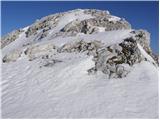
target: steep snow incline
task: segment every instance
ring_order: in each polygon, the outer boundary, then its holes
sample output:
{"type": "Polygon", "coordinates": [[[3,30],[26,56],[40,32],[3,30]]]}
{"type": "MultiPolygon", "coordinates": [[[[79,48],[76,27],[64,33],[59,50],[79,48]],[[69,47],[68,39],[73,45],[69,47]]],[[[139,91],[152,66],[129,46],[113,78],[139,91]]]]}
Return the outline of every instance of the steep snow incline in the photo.
{"type": "Polygon", "coordinates": [[[16,62],[5,64],[2,65],[2,109],[2,117],[5,118],[147,118],[158,118],[158,72],[156,68],[151,64],[147,62],[143,62],[139,64],[135,65],[132,71],[126,78],[120,79],[109,79],[103,74],[99,72],[94,75],[88,75],[86,71],[94,65],[94,64],[89,56],[78,54],[60,54],[54,57],[63,61],[56,64],[52,67],[46,67],[38,68],[39,62],[38,60],[31,62],[24,59],[21,59],[16,62]]]}
{"type": "Polygon", "coordinates": [[[25,27],[24,29],[23,27],[24,33],[23,31],[15,41],[10,43],[9,45],[5,46],[2,50],[2,57],[7,54],[13,51],[13,50],[21,48],[23,45],[24,44],[28,42],[28,39],[24,36],[26,36],[25,33],[25,32],[28,28],[29,27],[25,27]]]}
{"type": "MultiPolygon", "coordinates": [[[[141,52],[144,57],[149,61],[155,65],[156,65],[155,61],[154,60],[150,55],[146,53],[142,46],[139,44],[137,44],[137,45],[141,52]]],[[[157,67],[158,67],[158,66],[157,65],[157,67]]]]}
{"type": "Polygon", "coordinates": [[[79,37],[80,39],[84,39],[86,41],[92,41],[97,40],[102,42],[103,43],[104,43],[109,46],[110,45],[122,42],[124,39],[130,36],[130,32],[133,30],[129,29],[131,30],[119,30],[104,32],[102,32],[90,35],[80,35],[79,37]]]}

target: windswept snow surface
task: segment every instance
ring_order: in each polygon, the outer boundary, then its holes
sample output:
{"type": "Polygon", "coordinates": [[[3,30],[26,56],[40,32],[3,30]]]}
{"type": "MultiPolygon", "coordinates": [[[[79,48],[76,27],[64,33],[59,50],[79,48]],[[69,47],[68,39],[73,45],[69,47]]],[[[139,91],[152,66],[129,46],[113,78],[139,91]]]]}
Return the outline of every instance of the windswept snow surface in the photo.
{"type": "Polygon", "coordinates": [[[39,44],[52,43],[57,46],[61,46],[67,43],[74,42],[78,40],[84,40],[89,42],[92,41],[96,41],[94,40],[100,41],[105,44],[109,46],[110,45],[116,44],[117,43],[121,43],[123,40],[124,39],[130,36],[130,32],[133,30],[114,30],[116,31],[101,32],[93,34],[89,35],[91,34],[86,34],[88,35],[81,33],[80,33],[76,36],[68,37],[64,37],[60,36],[52,39],[52,38],[49,40],[43,41],[36,44],[39,44]]]}
{"type": "Polygon", "coordinates": [[[40,62],[37,60],[30,62],[24,59],[21,59],[16,62],[5,64],[2,65],[2,117],[5,118],[158,118],[158,73],[157,69],[153,65],[148,62],[143,62],[134,66],[132,71],[126,78],[120,79],[109,79],[103,74],[98,72],[97,74],[93,75],[88,75],[87,70],[91,68],[94,64],[91,57],[84,55],[77,54],[71,53],[64,53],[56,56],[56,58],[60,59],[64,62],[57,63],[54,67],[47,67],[39,68],[38,63],[40,62]]]}
{"type": "Polygon", "coordinates": [[[152,63],[154,63],[154,65],[156,65],[155,61],[153,59],[150,55],[146,53],[142,46],[139,44],[137,44],[137,45],[140,50],[142,54],[146,59],[152,63]]]}
{"type": "MultiPolygon", "coordinates": [[[[149,62],[142,62],[138,64],[133,66],[133,70],[124,78],[120,79],[108,79],[106,75],[99,72],[94,75],[88,75],[87,70],[93,67],[94,63],[91,56],[87,56],[81,53],[63,53],[53,56],[57,59],[63,61],[58,63],[51,67],[45,67],[39,68],[40,60],[29,61],[23,57],[15,62],[5,63],[2,64],[2,115],[3,118],[158,118],[158,69],[154,65],[149,62]]],[[[81,34],[77,36],[73,37],[58,37],[52,40],[39,42],[38,44],[50,43],[54,43],[60,46],[66,43],[71,42],[79,38],[83,38],[87,41],[95,40],[99,40],[109,45],[122,42],[123,38],[129,37],[129,32],[132,30],[122,30],[118,31],[102,32],[95,34],[89,35],[85,35],[81,34]]],[[[5,53],[11,50],[20,48],[16,44],[20,45],[22,40],[18,39],[2,50],[2,54],[4,51],[5,53]]],[[[144,52],[143,48],[139,44],[138,46],[145,57],[149,59],[148,54],[144,52]]]]}

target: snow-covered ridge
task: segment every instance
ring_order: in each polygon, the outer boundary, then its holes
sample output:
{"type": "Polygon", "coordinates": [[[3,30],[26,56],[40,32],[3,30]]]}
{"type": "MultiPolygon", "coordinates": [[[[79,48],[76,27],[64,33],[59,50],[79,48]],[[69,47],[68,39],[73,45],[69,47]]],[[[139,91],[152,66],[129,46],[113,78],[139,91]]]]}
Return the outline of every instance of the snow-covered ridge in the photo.
{"type": "MultiPolygon", "coordinates": [[[[52,39],[52,36],[56,36],[60,31],[62,29],[68,24],[70,24],[70,23],[78,20],[80,23],[81,25],[81,21],[87,20],[87,23],[82,23],[82,27],[84,26],[88,27],[84,29],[86,29],[86,31],[89,31],[89,29],[96,29],[96,27],[91,28],[89,27],[94,25],[88,25],[91,24],[95,24],[94,21],[96,22],[95,20],[98,20],[97,26],[97,30],[98,29],[98,26],[103,27],[107,30],[124,29],[126,27],[126,29],[129,29],[130,27],[129,22],[128,24],[125,20],[121,20],[120,18],[110,15],[109,12],[91,9],[92,10],[87,9],[81,10],[83,9],[75,9],[77,10],[72,10],[67,12],[50,15],[42,18],[43,19],[37,20],[36,21],[36,22],[29,26],[25,30],[21,29],[19,29],[23,31],[23,34],[25,31],[26,36],[29,40],[29,38],[36,40],[41,40],[45,39],[46,35],[48,37],[50,36],[52,39]],[[102,18],[107,22],[108,20],[109,24],[107,25],[106,23],[106,27],[102,24],[105,24],[105,22],[100,23],[98,19],[103,19],[102,18]],[[123,27],[121,28],[119,24],[119,23],[123,23],[121,24],[124,25],[124,28],[123,27]],[[116,25],[117,23],[117,27],[114,29],[112,29],[116,25]],[[32,37],[36,37],[36,39],[34,38],[32,37]],[[119,29],[118,27],[119,25],[119,29]],[[114,24],[115,22],[115,25],[114,24]]],[[[10,36],[17,36],[16,38],[20,37],[20,35],[16,33],[14,35],[12,34],[7,35],[6,37],[2,38],[2,41],[7,41],[9,35],[10,36]]],[[[15,41],[15,39],[11,37],[10,43],[13,41],[15,41]]],[[[4,47],[7,45],[2,42],[2,46],[4,47]]],[[[71,31],[73,32],[74,30],[72,29],[71,31]]],[[[81,29],[83,28],[79,28],[77,29],[81,29]]],[[[96,30],[94,30],[94,31],[98,31],[96,30]]],[[[102,21],[104,20],[100,20],[102,21]]],[[[70,27],[72,27],[71,25],[70,27]]]]}
{"type": "Polygon", "coordinates": [[[31,25],[24,28],[17,32],[10,34],[3,39],[2,58],[2,117],[5,118],[158,118],[158,64],[153,55],[150,45],[150,34],[144,30],[137,30],[131,29],[131,25],[125,20],[110,14],[109,11],[104,11],[93,9],[77,9],[69,11],[55,14],[44,17],[31,25]]]}
{"type": "MultiPolygon", "coordinates": [[[[9,38],[7,37],[3,41],[12,39],[12,36],[17,35],[14,38],[13,42],[8,43],[8,45],[2,49],[3,55],[3,62],[9,62],[18,60],[23,55],[27,55],[30,60],[38,58],[43,55],[48,54],[58,54],[61,48],[66,45],[71,49],[77,45],[72,45],[71,43],[75,44],[79,44],[78,41],[82,41],[86,44],[90,44],[95,41],[99,41],[103,44],[97,49],[93,48],[95,51],[94,55],[97,54],[98,49],[105,47],[110,47],[119,44],[122,50],[118,51],[127,55],[132,48],[128,47],[127,49],[120,45],[126,40],[131,40],[131,46],[137,47],[134,49],[139,49],[142,51],[138,45],[140,44],[147,53],[152,57],[152,52],[150,48],[150,37],[148,31],[138,30],[132,30],[129,23],[123,19],[112,15],[108,12],[92,9],[91,10],[87,9],[81,10],[83,9],[77,9],[72,11],[51,15],[48,16],[36,21],[35,23],[19,31],[23,32],[16,32],[11,34],[9,38]],[[126,49],[128,52],[127,54],[122,49],[126,49]],[[52,51],[57,51],[57,53],[52,53],[52,51]],[[133,44],[137,43],[137,45],[133,44]]],[[[132,50],[130,54],[131,57],[133,54],[141,54],[138,52],[132,52],[137,50],[132,50]]],[[[125,57],[123,63],[128,60],[130,58],[125,57]]],[[[89,49],[84,50],[83,48],[78,51],[85,51],[89,49]]],[[[134,58],[135,61],[140,58],[134,58]]],[[[117,51],[115,47],[113,50],[117,51]]],[[[137,60],[140,62],[143,60],[137,60]]],[[[76,51],[74,50],[68,50],[71,51],[76,51]]],[[[115,54],[114,52],[110,54],[115,54]]],[[[78,48],[73,48],[76,49],[78,48]]]]}

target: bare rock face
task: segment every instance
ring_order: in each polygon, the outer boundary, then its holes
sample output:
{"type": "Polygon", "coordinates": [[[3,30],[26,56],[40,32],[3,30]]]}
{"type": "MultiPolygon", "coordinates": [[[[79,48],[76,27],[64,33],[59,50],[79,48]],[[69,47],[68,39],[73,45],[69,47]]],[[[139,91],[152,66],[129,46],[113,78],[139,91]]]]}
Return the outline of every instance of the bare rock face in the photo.
{"type": "Polygon", "coordinates": [[[125,40],[121,43],[105,47],[100,48],[96,53],[97,53],[94,57],[95,65],[96,66],[88,70],[89,74],[94,73],[98,72],[96,71],[101,71],[109,76],[109,78],[118,78],[125,77],[130,71],[131,67],[137,63],[139,63],[142,61],[146,61],[147,59],[142,54],[139,49],[137,45],[139,43],[148,54],[156,61],[158,65],[158,60],[156,56],[154,58],[154,55],[151,50],[150,45],[150,35],[147,31],[141,30],[131,31],[132,34],[131,37],[124,39],[125,40]]]}
{"type": "Polygon", "coordinates": [[[143,48],[156,62],[158,65],[159,63],[158,55],[155,55],[152,51],[151,47],[150,46],[150,33],[145,30],[139,29],[141,30],[135,30],[130,33],[134,34],[132,35],[133,39],[135,39],[143,48]]]}
{"type": "Polygon", "coordinates": [[[42,33],[48,33],[46,32],[52,28],[54,28],[57,24],[60,18],[63,14],[54,14],[56,15],[52,15],[48,16],[36,21],[35,23],[31,25],[25,33],[26,35],[26,37],[31,37],[29,36],[37,34],[38,31],[41,30],[44,32],[42,33]]]}
{"type": "Polygon", "coordinates": [[[125,29],[131,29],[131,25],[124,19],[119,18],[111,15],[110,14],[108,11],[104,11],[93,9],[85,9],[84,12],[86,14],[92,15],[93,17],[93,18],[82,20],[83,21],[77,20],[73,21],[68,24],[62,29],[60,30],[63,32],[81,33],[87,34],[91,34],[98,31],[99,27],[103,27],[104,29],[104,31],[118,30],[125,29]]]}
{"type": "MultiPolygon", "coordinates": [[[[93,69],[95,71],[101,71],[105,74],[109,75],[109,78],[118,78],[125,77],[130,71],[130,67],[137,63],[141,62],[143,60],[143,56],[142,58],[140,51],[137,46],[137,44],[135,40],[131,38],[126,38],[122,43],[113,45],[112,46],[104,47],[97,51],[97,55],[95,55],[93,60],[95,61],[95,67],[93,68],[91,68],[93,73],[93,69]]],[[[88,71],[91,72],[91,70],[88,71]]]]}
{"type": "Polygon", "coordinates": [[[127,29],[131,29],[131,26],[127,21],[123,20],[116,21],[112,21],[108,20],[111,19],[104,16],[102,17],[104,18],[99,17],[101,18],[94,18],[88,19],[81,21],[78,20],[74,21],[73,21],[68,24],[62,29],[61,28],[61,32],[66,32],[79,33],[90,34],[94,33],[98,31],[99,27],[104,28],[104,31],[118,30],[127,29]]]}
{"type": "Polygon", "coordinates": [[[68,43],[64,45],[57,50],[60,52],[86,52],[87,55],[95,55],[98,49],[102,47],[103,45],[100,41],[96,41],[86,42],[83,40],[78,41],[73,43],[68,43]]]}
{"type": "Polygon", "coordinates": [[[155,60],[157,65],[159,65],[159,56],[156,54],[152,53],[152,55],[151,55],[154,60],[155,60]]]}
{"type": "Polygon", "coordinates": [[[136,39],[135,40],[139,42],[137,43],[141,43],[140,44],[145,50],[148,54],[151,54],[152,52],[150,46],[150,33],[145,30],[135,30],[131,32],[133,34],[134,38],[132,39],[136,39]]]}
{"type": "MultiPolygon", "coordinates": [[[[124,20],[114,16],[117,20],[113,20],[113,16],[108,13],[110,12],[106,11],[91,9],[84,9],[84,14],[88,14],[92,16],[93,16],[93,18],[82,20],[83,21],[76,19],[78,20],[74,20],[69,23],[60,30],[60,32],[55,33],[55,36],[63,35],[65,34],[69,35],[68,32],[73,34],[69,34],[71,35],[75,35],[78,33],[80,33],[91,34],[96,32],[99,31],[99,27],[103,27],[104,29],[104,31],[116,30],[125,29],[130,29],[131,27],[131,26],[128,22],[124,20]]],[[[41,32],[40,35],[39,39],[42,39],[46,37],[48,33],[48,31],[57,26],[58,23],[62,16],[63,16],[68,13],[70,13],[76,11],[75,9],[74,11],[70,11],[65,13],[61,13],[48,16],[36,21],[35,23],[31,25],[25,33],[26,35],[26,37],[30,37],[30,36],[38,34],[40,32],[41,32]]]]}
{"type": "Polygon", "coordinates": [[[90,14],[95,17],[109,16],[110,16],[110,15],[109,11],[105,11],[94,9],[85,9],[84,12],[86,14],[90,14]]]}

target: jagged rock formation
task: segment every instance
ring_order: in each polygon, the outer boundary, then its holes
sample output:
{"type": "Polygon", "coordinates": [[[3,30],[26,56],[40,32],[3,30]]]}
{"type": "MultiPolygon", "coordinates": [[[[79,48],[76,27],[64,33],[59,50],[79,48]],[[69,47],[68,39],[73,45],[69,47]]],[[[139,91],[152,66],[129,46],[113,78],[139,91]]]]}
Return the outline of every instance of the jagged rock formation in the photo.
{"type": "Polygon", "coordinates": [[[47,31],[55,27],[56,27],[57,24],[61,16],[62,18],[63,14],[57,14],[53,15],[50,15],[39,20],[36,20],[36,22],[30,26],[26,32],[25,31],[26,37],[30,37],[32,35],[38,34],[36,33],[40,30],[42,30],[42,34],[43,32],[42,37],[46,37],[44,36],[43,35],[48,33],[47,32],[47,31]]]}
{"type": "Polygon", "coordinates": [[[68,24],[62,29],[60,30],[63,32],[81,33],[87,34],[91,34],[97,32],[98,32],[102,29],[104,29],[103,31],[119,30],[126,29],[130,29],[131,27],[129,23],[123,20],[117,21],[110,21],[108,17],[107,19],[107,16],[103,16],[101,19],[101,17],[97,18],[93,18],[81,21],[79,21],[77,20],[72,22],[68,24]]]}
{"type": "Polygon", "coordinates": [[[134,38],[135,40],[139,42],[138,43],[142,44],[141,45],[149,55],[150,54],[152,53],[150,46],[150,33],[145,30],[136,30],[131,32],[132,34],[133,32],[134,38]]]}
{"type": "Polygon", "coordinates": [[[69,23],[62,29],[60,30],[63,32],[81,33],[87,34],[91,34],[95,32],[97,32],[103,29],[103,31],[119,30],[124,29],[131,29],[131,25],[126,21],[125,20],[114,16],[114,17],[109,14],[109,12],[96,10],[85,10],[84,13],[90,14],[95,17],[93,18],[88,19],[81,21],[80,22],[77,18],[76,20],[69,23]]]}
{"type": "Polygon", "coordinates": [[[57,50],[60,52],[86,52],[87,55],[95,55],[97,50],[103,46],[103,45],[100,41],[86,42],[83,40],[78,41],[73,43],[68,43],[64,45],[57,50]]]}
{"type": "Polygon", "coordinates": [[[97,51],[97,55],[95,57],[94,55],[95,67],[90,69],[94,70],[94,72],[99,70],[103,72],[104,73],[109,75],[109,78],[120,78],[124,77],[129,73],[130,69],[127,69],[137,63],[141,62],[143,60],[143,56],[142,58],[140,51],[137,46],[136,41],[131,38],[128,38],[124,40],[124,42],[103,48],[97,51]]]}

